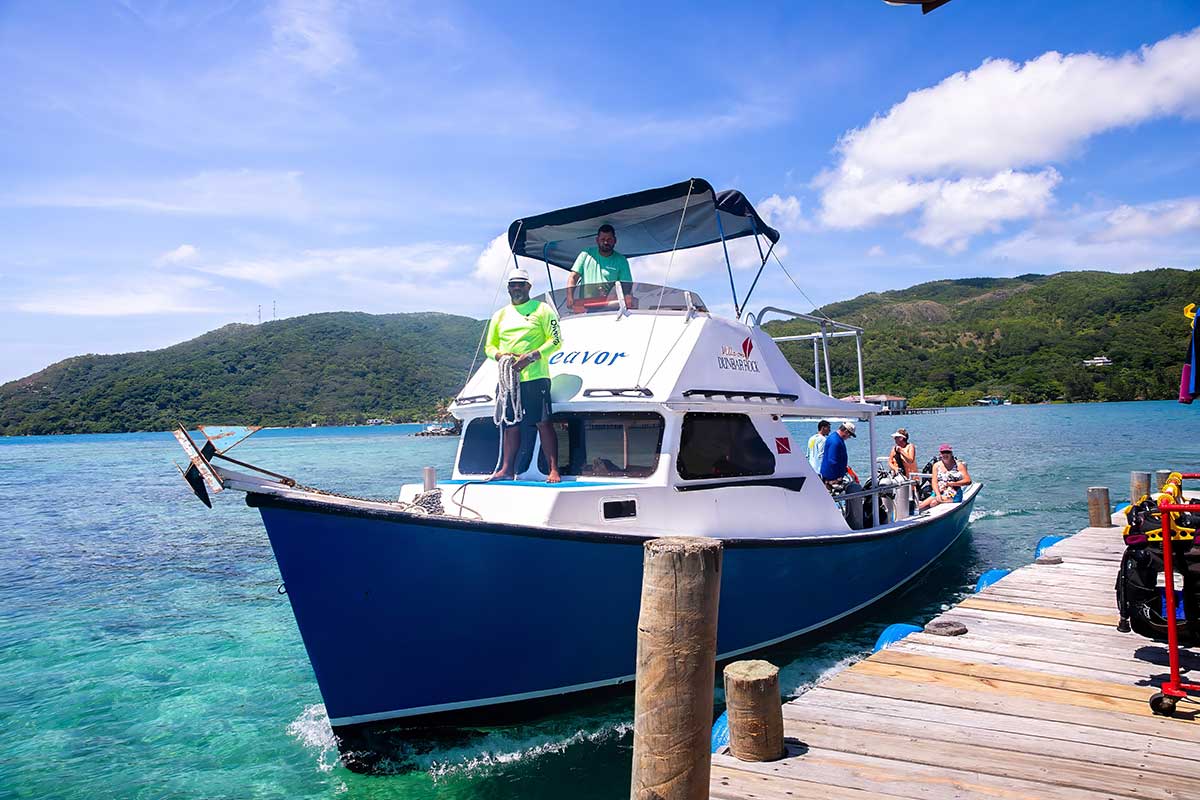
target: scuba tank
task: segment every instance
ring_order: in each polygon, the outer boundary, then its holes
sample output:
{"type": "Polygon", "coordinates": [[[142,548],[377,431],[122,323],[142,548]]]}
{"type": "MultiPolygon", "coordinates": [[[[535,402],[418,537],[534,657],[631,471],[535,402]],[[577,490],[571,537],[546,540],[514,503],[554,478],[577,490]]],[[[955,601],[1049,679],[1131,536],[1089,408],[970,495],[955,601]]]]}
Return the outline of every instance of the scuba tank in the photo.
{"type": "MultiPolygon", "coordinates": [[[[917,490],[918,500],[923,501],[933,494],[932,477],[922,477],[920,482],[917,486],[917,490]]],[[[921,470],[922,474],[927,476],[932,474],[933,468],[939,459],[935,457],[929,460],[921,470]]]]}
{"type": "MultiPolygon", "coordinates": [[[[1122,533],[1127,547],[1122,557],[1115,586],[1116,602],[1120,617],[1119,630],[1131,630],[1147,638],[1164,642],[1167,637],[1167,626],[1165,590],[1158,587],[1160,577],[1178,583],[1173,576],[1165,576],[1162,548],[1162,519],[1158,507],[1159,500],[1177,501],[1175,493],[1165,492],[1154,498],[1144,496],[1126,510],[1127,523],[1122,533]]],[[[1171,515],[1171,545],[1174,573],[1182,578],[1182,590],[1176,592],[1176,624],[1180,642],[1186,645],[1200,643],[1200,549],[1194,548],[1194,535],[1197,515],[1177,512],[1171,515]]]]}

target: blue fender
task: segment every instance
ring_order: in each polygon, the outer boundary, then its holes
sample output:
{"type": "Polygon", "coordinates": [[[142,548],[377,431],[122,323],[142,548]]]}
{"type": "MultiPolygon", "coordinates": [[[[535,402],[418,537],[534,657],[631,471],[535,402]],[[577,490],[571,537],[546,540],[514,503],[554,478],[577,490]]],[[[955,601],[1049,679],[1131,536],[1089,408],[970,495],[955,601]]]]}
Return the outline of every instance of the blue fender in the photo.
{"type": "Polygon", "coordinates": [[[875,643],[873,650],[877,652],[901,640],[911,633],[920,632],[922,628],[915,625],[900,623],[890,625],[882,631],[875,643]]]}
{"type": "Polygon", "coordinates": [[[711,740],[711,752],[716,753],[720,749],[729,744],[729,733],[727,712],[723,712],[714,723],[712,727],[711,740]]]}
{"type": "Polygon", "coordinates": [[[984,589],[1000,580],[1012,571],[1009,569],[992,569],[983,573],[978,579],[974,589],[974,593],[979,593],[984,589]]]}
{"type": "Polygon", "coordinates": [[[1037,543],[1035,549],[1035,559],[1041,557],[1044,553],[1044,551],[1058,542],[1069,537],[1062,535],[1048,535],[1042,537],[1037,543]]]}

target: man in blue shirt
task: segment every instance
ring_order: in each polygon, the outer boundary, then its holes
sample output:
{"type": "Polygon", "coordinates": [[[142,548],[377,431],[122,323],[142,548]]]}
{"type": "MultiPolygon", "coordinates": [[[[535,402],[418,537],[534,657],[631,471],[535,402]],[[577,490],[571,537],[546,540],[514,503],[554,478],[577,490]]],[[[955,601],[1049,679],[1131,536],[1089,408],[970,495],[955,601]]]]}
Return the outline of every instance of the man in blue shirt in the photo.
{"type": "Polygon", "coordinates": [[[826,438],[826,444],[819,472],[823,480],[828,484],[839,481],[846,476],[848,465],[848,455],[845,440],[857,436],[854,422],[843,422],[837,431],[826,438]]]}

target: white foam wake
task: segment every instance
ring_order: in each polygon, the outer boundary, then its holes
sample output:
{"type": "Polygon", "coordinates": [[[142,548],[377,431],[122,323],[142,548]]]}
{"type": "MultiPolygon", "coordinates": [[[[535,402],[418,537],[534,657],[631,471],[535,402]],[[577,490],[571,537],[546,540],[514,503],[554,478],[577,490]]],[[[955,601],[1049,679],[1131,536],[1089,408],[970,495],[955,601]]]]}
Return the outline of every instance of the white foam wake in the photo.
{"type": "Polygon", "coordinates": [[[868,653],[860,653],[842,658],[819,673],[815,678],[800,682],[790,690],[784,690],[783,695],[793,697],[801,695],[863,659],[868,653]]]}
{"type": "Polygon", "coordinates": [[[338,764],[340,759],[336,737],[332,730],[325,707],[321,704],[314,704],[306,707],[297,718],[288,725],[286,732],[305,747],[316,752],[318,771],[329,772],[338,764]]]}
{"type": "Polygon", "coordinates": [[[1015,515],[1025,515],[1031,513],[1027,510],[1023,509],[1008,509],[982,510],[976,509],[971,512],[969,519],[970,522],[975,522],[983,519],[1000,518],[1015,515]]]}
{"type": "Polygon", "coordinates": [[[417,759],[419,766],[427,771],[436,780],[452,776],[470,775],[475,776],[486,773],[492,769],[518,762],[524,762],[564,752],[570,747],[581,744],[596,744],[624,737],[632,731],[632,723],[627,721],[606,724],[595,730],[578,730],[567,736],[548,734],[513,735],[505,732],[492,732],[468,747],[442,750],[417,759]]]}
{"type": "MultiPolygon", "coordinates": [[[[626,720],[605,722],[593,720],[594,725],[571,732],[546,730],[547,725],[537,725],[484,733],[461,746],[415,743],[400,746],[397,752],[388,754],[381,766],[382,773],[391,770],[399,772],[425,771],[436,781],[447,777],[469,775],[474,777],[499,767],[561,753],[573,746],[584,744],[598,744],[623,737],[632,732],[632,723],[626,720]]],[[[317,769],[321,772],[330,772],[341,763],[337,741],[324,706],[319,703],[306,707],[287,727],[287,733],[317,756],[317,769]]]]}

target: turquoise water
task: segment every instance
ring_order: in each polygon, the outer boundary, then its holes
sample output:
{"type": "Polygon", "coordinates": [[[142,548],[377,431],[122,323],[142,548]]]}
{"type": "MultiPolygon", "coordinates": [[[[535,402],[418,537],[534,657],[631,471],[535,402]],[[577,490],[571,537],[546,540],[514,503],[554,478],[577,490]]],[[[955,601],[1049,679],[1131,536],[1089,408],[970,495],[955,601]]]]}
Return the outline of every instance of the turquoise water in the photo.
{"type": "MultiPolygon", "coordinates": [[[[410,798],[627,797],[631,740],[629,700],[612,701],[535,723],[416,744],[396,757],[397,775],[358,776],[340,766],[315,684],[257,514],[232,493],[217,496],[211,512],[194,499],[170,463],[182,457],[170,434],[0,438],[0,504],[4,545],[0,557],[0,797],[410,798]]],[[[1200,413],[1166,402],[981,408],[879,420],[880,451],[897,424],[910,429],[922,464],[943,440],[951,443],[984,488],[974,511],[971,533],[913,588],[832,631],[773,651],[785,692],[797,693],[821,675],[866,654],[882,626],[896,621],[922,622],[969,592],[981,571],[1027,564],[1041,535],[1071,533],[1086,524],[1086,486],[1110,486],[1114,501],[1125,498],[1130,470],[1196,466],[1200,413]]],[[[448,476],[455,440],[412,437],[417,426],[262,431],[233,454],[324,488],[383,496],[419,479],[422,466],[433,465],[448,476]]],[[[850,446],[852,463],[862,471],[867,462],[865,436],[850,446]]],[[[796,425],[797,438],[807,439],[809,425],[796,425]]]]}

